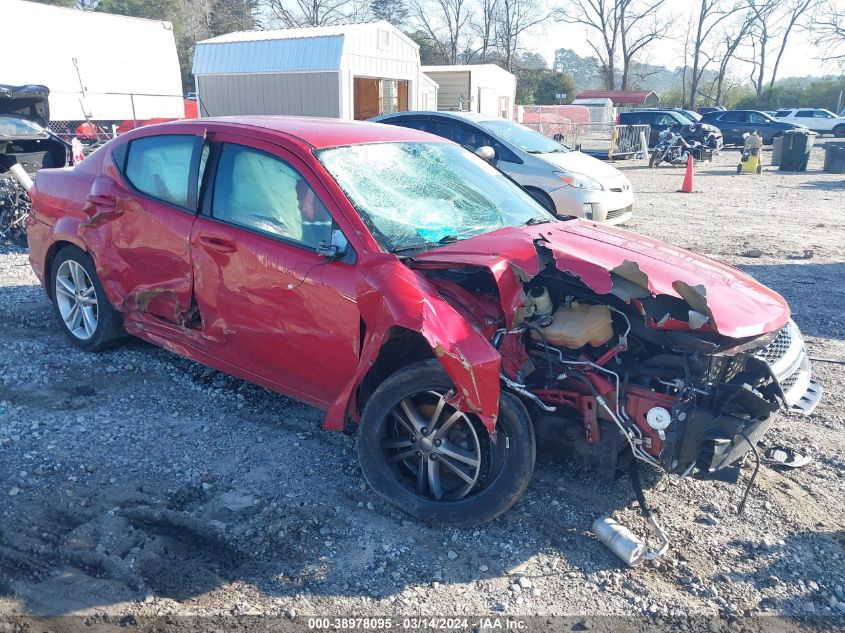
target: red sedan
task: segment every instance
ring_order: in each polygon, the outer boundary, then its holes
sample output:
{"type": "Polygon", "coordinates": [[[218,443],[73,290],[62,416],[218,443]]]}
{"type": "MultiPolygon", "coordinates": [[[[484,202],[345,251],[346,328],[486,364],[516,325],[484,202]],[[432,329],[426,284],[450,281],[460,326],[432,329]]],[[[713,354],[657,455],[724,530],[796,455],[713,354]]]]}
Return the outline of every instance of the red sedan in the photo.
{"type": "Polygon", "coordinates": [[[480,158],[443,139],[402,127],[312,119],[248,117],[177,122],[136,129],[108,143],[76,167],[38,172],[28,227],[31,261],[71,342],[93,351],[129,334],[326,410],[325,428],[340,431],[348,421],[359,423],[358,448],[362,473],[374,489],[409,514],[436,524],[464,526],[491,520],[515,504],[530,480],[537,442],[572,453],[609,477],[626,464],[644,462],[674,474],[736,480],[740,462],[784,406],[809,413],[818,400],[801,336],[782,297],[727,265],[630,233],[578,220],[555,220],[519,186],[480,158]]]}

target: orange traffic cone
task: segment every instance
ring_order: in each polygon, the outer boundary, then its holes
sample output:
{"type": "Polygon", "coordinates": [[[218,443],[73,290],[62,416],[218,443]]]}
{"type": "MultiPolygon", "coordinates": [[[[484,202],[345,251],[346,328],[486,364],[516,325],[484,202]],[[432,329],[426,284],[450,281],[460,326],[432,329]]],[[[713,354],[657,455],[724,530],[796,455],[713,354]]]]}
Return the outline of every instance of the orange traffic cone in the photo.
{"type": "Polygon", "coordinates": [[[678,192],[687,193],[693,193],[693,158],[691,154],[688,157],[688,158],[684,180],[681,188],[678,192]]]}

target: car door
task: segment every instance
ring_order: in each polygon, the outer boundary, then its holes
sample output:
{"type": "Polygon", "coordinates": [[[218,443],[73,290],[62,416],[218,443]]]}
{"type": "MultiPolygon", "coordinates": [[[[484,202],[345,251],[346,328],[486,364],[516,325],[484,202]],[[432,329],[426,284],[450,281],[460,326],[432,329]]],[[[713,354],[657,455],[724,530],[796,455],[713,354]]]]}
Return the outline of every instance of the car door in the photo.
{"type": "Polygon", "coordinates": [[[102,173],[94,181],[86,201],[86,210],[90,217],[80,228],[80,234],[93,254],[98,274],[109,299],[117,308],[128,315],[150,316],[183,326],[190,306],[192,278],[189,244],[196,206],[197,185],[207,150],[199,133],[169,133],[144,136],[115,147],[102,173]]]}
{"type": "Polygon", "coordinates": [[[233,134],[213,134],[213,170],[204,186],[201,212],[192,230],[191,247],[195,275],[194,294],[200,321],[199,328],[211,354],[299,398],[319,406],[327,406],[340,393],[357,368],[361,323],[356,302],[354,251],[344,261],[333,261],[317,252],[317,247],[342,238],[333,222],[334,202],[313,172],[291,151],[276,144],[233,134]]]}
{"type": "Polygon", "coordinates": [[[735,144],[743,142],[742,138],[743,128],[745,124],[745,113],[741,111],[729,111],[719,116],[717,120],[718,125],[722,131],[725,143],[735,144]]]}
{"type": "Polygon", "coordinates": [[[757,131],[760,136],[764,138],[766,143],[771,143],[774,135],[779,131],[774,123],[762,114],[758,112],[746,112],[747,122],[744,131],[750,133],[757,131]]]}

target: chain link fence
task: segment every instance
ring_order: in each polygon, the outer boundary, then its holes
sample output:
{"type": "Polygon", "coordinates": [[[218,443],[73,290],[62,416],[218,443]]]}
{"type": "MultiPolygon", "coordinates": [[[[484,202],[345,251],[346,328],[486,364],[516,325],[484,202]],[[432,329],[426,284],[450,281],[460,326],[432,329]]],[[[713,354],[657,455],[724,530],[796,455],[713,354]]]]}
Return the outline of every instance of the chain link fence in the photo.
{"type": "Polygon", "coordinates": [[[650,132],[650,125],[619,125],[603,123],[581,123],[568,121],[556,123],[524,123],[528,127],[547,136],[552,137],[567,146],[597,156],[606,157],[610,160],[643,157],[648,155],[647,145],[650,132]]]}

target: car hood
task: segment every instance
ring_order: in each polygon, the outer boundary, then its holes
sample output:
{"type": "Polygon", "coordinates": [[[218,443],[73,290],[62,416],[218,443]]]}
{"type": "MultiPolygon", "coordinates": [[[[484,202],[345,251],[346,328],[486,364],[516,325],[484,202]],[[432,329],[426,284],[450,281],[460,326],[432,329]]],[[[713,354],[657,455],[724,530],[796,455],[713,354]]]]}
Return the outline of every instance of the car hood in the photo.
{"type": "Polygon", "coordinates": [[[46,127],[49,122],[49,106],[48,102],[49,90],[45,85],[30,85],[20,86],[0,85],[0,115],[10,115],[20,117],[46,127]]]}
{"type": "MultiPolygon", "coordinates": [[[[414,265],[460,264],[488,267],[499,284],[501,303],[509,321],[521,303],[522,284],[552,263],[559,272],[574,276],[598,294],[612,294],[625,300],[666,295],[684,300],[697,312],[708,315],[711,328],[725,336],[737,339],[762,335],[779,329],[787,323],[790,315],[789,307],[782,297],[743,272],[715,260],[624,230],[576,219],[533,226],[505,228],[418,254],[414,258],[414,265]]],[[[654,323],[661,321],[663,315],[652,315],[654,323]]]]}
{"type": "Polygon", "coordinates": [[[619,170],[604,162],[593,157],[578,151],[556,152],[531,155],[563,170],[582,174],[600,180],[610,180],[623,176],[619,170]]]}

